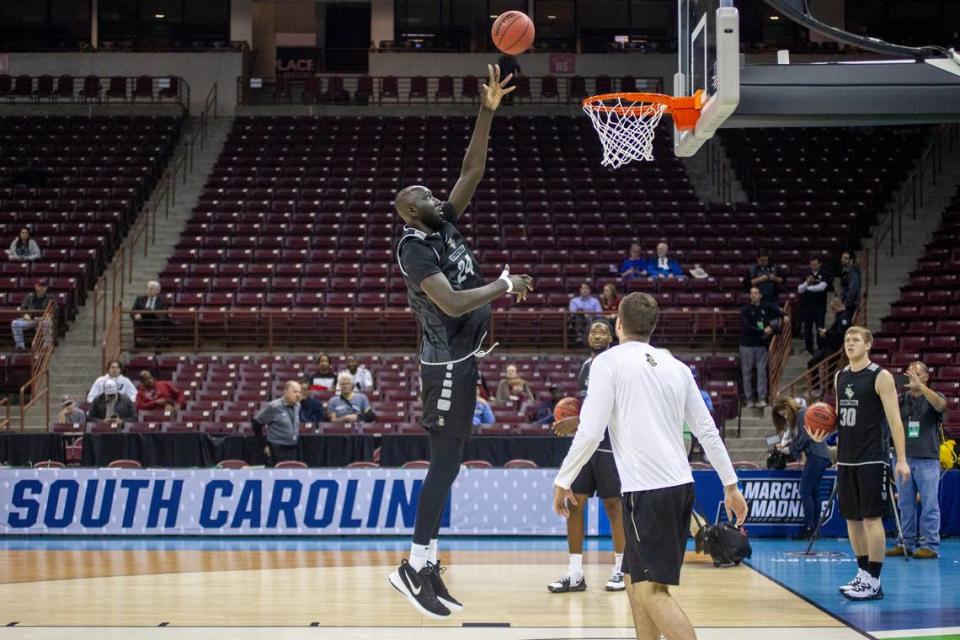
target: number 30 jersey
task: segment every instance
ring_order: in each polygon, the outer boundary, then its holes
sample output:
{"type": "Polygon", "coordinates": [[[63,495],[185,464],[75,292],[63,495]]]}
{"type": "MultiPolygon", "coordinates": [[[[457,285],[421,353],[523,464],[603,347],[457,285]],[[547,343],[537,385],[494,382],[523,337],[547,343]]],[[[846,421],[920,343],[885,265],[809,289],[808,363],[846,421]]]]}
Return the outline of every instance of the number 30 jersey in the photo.
{"type": "Polygon", "coordinates": [[[881,400],[876,390],[876,379],[883,370],[878,364],[871,362],[867,367],[854,373],[848,365],[839,374],[837,380],[838,406],[838,453],[837,461],[839,465],[856,465],[883,462],[887,460],[885,416],[881,400]]]}
{"type": "Polygon", "coordinates": [[[490,320],[491,310],[488,304],[457,318],[446,315],[427,295],[420,287],[423,279],[441,272],[455,291],[474,289],[485,285],[477,261],[454,223],[457,214],[450,202],[444,202],[441,207],[444,224],[441,230],[430,235],[406,225],[397,245],[397,258],[406,283],[409,305],[419,320],[423,333],[420,358],[424,364],[446,364],[464,360],[480,350],[490,320]]]}

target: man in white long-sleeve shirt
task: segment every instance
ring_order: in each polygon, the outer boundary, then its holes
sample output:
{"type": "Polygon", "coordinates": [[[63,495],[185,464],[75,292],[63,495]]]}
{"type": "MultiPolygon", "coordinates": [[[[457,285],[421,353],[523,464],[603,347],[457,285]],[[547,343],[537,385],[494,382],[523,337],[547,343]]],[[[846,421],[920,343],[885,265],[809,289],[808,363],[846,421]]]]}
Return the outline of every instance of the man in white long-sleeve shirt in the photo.
{"type": "Polygon", "coordinates": [[[682,424],[686,422],[701,444],[724,484],[726,509],[731,521],[735,513],[738,526],[747,518],[747,505],[737,486],[737,478],[727,452],[688,367],[670,355],[648,344],[659,316],[656,300],[646,293],[633,293],[622,299],[615,326],[621,344],[595,357],[576,435],[555,481],[554,510],[565,518],[574,499],[571,484],[601,442],[605,427],[609,429],[616,466],[620,473],[626,543],[623,567],[638,639],[655,640],[661,634],[672,640],[689,640],[697,638],[692,625],[667,588],[679,583],[694,499],[694,485],[684,446],[682,424]]]}

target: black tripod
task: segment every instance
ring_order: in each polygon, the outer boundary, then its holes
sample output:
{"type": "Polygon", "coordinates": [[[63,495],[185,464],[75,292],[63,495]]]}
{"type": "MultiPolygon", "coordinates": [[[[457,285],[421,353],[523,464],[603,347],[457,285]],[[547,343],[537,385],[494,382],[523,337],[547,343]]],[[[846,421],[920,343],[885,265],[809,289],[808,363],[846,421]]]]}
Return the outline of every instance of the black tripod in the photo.
{"type": "MultiPolygon", "coordinates": [[[[822,527],[829,518],[833,512],[833,506],[836,498],[839,482],[835,481],[829,498],[824,508],[821,513],[817,526],[811,535],[809,543],[802,555],[812,555],[812,548],[819,538],[822,527]]],[[[895,484],[891,475],[887,475],[888,489],[888,495],[892,512],[894,516],[898,538],[898,544],[905,550],[904,557],[905,561],[909,561],[909,556],[906,552],[906,550],[900,518],[897,501],[895,484]]]]}

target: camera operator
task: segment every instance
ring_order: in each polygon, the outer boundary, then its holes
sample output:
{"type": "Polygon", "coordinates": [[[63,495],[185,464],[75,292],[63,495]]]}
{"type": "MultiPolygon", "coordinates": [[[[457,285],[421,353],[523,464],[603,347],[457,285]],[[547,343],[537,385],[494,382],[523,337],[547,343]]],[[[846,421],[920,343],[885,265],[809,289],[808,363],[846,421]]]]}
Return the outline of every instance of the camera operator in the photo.
{"type": "Polygon", "coordinates": [[[939,557],[940,530],[940,510],[938,501],[940,474],[939,454],[940,428],[947,405],[945,396],[928,388],[929,369],[923,362],[915,361],[908,366],[904,382],[905,392],[900,400],[900,411],[906,434],[906,454],[911,473],[908,479],[898,481],[899,504],[905,548],[898,545],[886,551],[886,556],[901,556],[907,553],[918,559],[935,559],[939,557]],[[921,514],[917,513],[916,495],[920,493],[921,514]]]}

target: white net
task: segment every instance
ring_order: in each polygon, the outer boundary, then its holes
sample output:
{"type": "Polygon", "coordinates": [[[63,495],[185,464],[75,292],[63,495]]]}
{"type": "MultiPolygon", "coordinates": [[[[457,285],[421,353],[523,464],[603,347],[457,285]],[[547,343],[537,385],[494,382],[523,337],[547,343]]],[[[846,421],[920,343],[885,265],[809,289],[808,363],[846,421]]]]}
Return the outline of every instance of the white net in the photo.
{"type": "Polygon", "coordinates": [[[585,105],[583,109],[589,115],[602,143],[603,151],[602,165],[616,169],[634,160],[652,161],[655,130],[666,108],[665,104],[643,101],[629,101],[617,96],[600,104],[585,105]]]}

